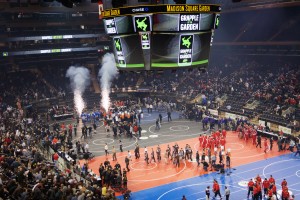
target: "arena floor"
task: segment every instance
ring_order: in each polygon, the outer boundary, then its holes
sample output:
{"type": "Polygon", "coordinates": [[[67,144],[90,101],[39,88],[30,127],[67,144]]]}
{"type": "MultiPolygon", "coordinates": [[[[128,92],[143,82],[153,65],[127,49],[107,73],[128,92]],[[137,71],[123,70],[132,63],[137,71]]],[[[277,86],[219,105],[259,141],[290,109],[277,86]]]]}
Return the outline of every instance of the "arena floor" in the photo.
{"type": "MultiPolygon", "coordinates": [[[[213,179],[217,179],[221,186],[221,194],[224,194],[224,187],[229,186],[231,193],[230,199],[237,200],[242,200],[247,198],[247,184],[250,178],[254,178],[258,173],[263,178],[271,175],[275,178],[278,190],[282,189],[280,184],[284,177],[287,179],[289,189],[296,197],[300,195],[300,159],[295,157],[287,151],[278,153],[276,143],[272,150],[265,154],[261,148],[255,148],[250,141],[246,142],[238,138],[236,132],[228,132],[226,142],[226,148],[231,150],[232,173],[223,175],[211,171],[205,172],[202,167],[197,167],[196,161],[182,161],[180,167],[176,168],[171,162],[167,163],[163,160],[159,163],[151,162],[148,166],[144,160],[144,146],[147,146],[148,152],[160,144],[163,153],[168,144],[173,145],[176,141],[181,148],[187,144],[191,145],[194,151],[193,157],[196,151],[203,151],[199,146],[198,137],[200,133],[206,133],[202,129],[202,124],[199,122],[178,119],[178,114],[174,112],[172,114],[173,122],[167,122],[167,118],[165,112],[163,115],[163,121],[161,130],[155,132],[155,120],[158,116],[157,111],[150,114],[146,114],[141,123],[143,130],[142,137],[139,141],[137,138],[122,138],[124,152],[117,152],[117,158],[122,167],[125,167],[125,158],[129,149],[133,157],[129,164],[131,170],[128,174],[128,188],[133,192],[131,199],[136,200],[150,200],[159,199],[170,200],[181,199],[184,194],[188,200],[205,199],[205,189],[209,184],[212,188],[213,179]],[[136,160],[133,151],[136,143],[140,145],[141,158],[136,160]]],[[[102,163],[108,158],[113,166],[116,161],[112,161],[112,155],[104,156],[104,144],[108,143],[110,150],[114,144],[118,151],[119,145],[119,138],[115,139],[112,134],[107,135],[103,126],[97,129],[97,133],[88,141],[90,145],[90,150],[97,156],[89,162],[89,166],[97,175],[100,163],[102,163]]]]}
{"type": "MultiPolygon", "coordinates": [[[[198,123],[191,121],[180,119],[178,113],[172,111],[172,122],[167,122],[167,113],[162,113],[163,118],[160,131],[155,131],[155,122],[158,117],[159,113],[154,111],[150,114],[148,114],[145,109],[144,117],[141,121],[142,133],[142,137],[139,139],[136,137],[129,138],[125,136],[118,137],[114,138],[112,130],[110,133],[105,132],[105,129],[102,123],[97,129],[96,134],[93,134],[93,138],[89,138],[85,140],[89,145],[89,150],[96,156],[100,156],[105,154],[104,149],[105,143],[107,143],[110,151],[114,145],[117,150],[119,150],[119,140],[122,140],[123,146],[123,151],[133,150],[136,144],[139,144],[140,148],[144,148],[146,146],[154,146],[160,144],[169,143],[190,138],[196,137],[205,132],[202,128],[202,123],[198,123]]],[[[81,121],[80,123],[77,136],[73,141],[80,140],[81,134],[81,121]]],[[[67,123],[71,123],[71,121],[64,121],[67,123]]]]}

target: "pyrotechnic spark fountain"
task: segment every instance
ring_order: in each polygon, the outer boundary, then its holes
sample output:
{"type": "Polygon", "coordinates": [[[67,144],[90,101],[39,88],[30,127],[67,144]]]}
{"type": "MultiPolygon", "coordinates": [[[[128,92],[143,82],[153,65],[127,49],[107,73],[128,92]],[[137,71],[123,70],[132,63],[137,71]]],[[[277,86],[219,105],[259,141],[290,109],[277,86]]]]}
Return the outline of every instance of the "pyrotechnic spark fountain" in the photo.
{"type": "Polygon", "coordinates": [[[108,53],[104,55],[102,61],[102,66],[99,71],[98,75],[100,79],[101,89],[101,97],[102,95],[101,102],[101,106],[105,109],[106,113],[109,109],[111,101],[110,102],[110,97],[109,97],[112,80],[117,76],[118,72],[117,68],[116,67],[114,56],[112,53],[108,53]]]}

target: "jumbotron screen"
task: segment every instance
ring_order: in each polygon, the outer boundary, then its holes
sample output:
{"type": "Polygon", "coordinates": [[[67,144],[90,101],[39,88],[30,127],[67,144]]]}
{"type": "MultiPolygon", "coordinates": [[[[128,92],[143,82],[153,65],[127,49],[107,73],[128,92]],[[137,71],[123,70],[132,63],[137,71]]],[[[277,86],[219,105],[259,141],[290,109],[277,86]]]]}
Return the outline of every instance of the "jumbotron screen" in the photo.
{"type": "Polygon", "coordinates": [[[141,43],[137,42],[138,40],[139,42],[139,35],[117,35],[119,36],[115,36],[111,39],[113,40],[114,53],[116,61],[116,66],[123,69],[126,68],[138,68],[143,69],[144,67],[144,60],[142,48],[141,43]]]}
{"type": "Polygon", "coordinates": [[[208,64],[210,48],[213,37],[214,30],[219,26],[219,14],[221,9],[219,5],[198,5],[158,5],[115,8],[101,12],[101,19],[103,17],[106,33],[112,37],[113,47],[117,65],[121,69],[139,69],[146,70],[170,68],[189,67],[198,67],[205,68],[208,64]]]}
{"type": "Polygon", "coordinates": [[[166,68],[189,67],[205,67],[208,63],[209,54],[211,38],[212,32],[190,33],[184,32],[186,33],[153,33],[151,39],[152,43],[151,50],[151,68],[166,68]]]}

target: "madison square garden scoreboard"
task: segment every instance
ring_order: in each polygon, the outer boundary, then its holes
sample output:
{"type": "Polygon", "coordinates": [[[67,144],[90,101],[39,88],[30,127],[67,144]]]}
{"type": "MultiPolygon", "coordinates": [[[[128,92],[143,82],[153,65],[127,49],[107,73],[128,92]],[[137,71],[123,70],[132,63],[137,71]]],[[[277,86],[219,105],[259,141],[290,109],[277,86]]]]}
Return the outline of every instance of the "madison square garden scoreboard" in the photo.
{"type": "Polygon", "coordinates": [[[219,5],[198,4],[196,5],[147,5],[132,7],[124,7],[105,10],[101,12],[101,18],[103,19],[106,33],[112,37],[112,44],[118,69],[141,70],[148,70],[169,68],[173,69],[185,67],[189,67],[206,68],[208,64],[210,49],[212,43],[214,31],[219,26],[219,18],[221,9],[219,5]]]}

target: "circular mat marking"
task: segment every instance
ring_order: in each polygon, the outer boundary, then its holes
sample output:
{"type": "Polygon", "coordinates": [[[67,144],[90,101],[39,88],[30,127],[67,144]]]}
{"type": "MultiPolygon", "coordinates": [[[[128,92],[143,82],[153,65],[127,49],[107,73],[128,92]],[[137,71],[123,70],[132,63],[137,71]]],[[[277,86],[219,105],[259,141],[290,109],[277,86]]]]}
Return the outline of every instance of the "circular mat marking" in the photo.
{"type": "Polygon", "coordinates": [[[141,137],[138,139],[145,140],[149,138],[145,136],[144,136],[142,137],[141,137]]]}
{"type": "MultiPolygon", "coordinates": [[[[263,175],[263,177],[267,178],[266,174],[266,172],[265,172],[268,167],[269,169],[269,167],[277,164],[278,163],[288,162],[296,159],[288,159],[286,160],[281,160],[276,162],[272,162],[272,163],[265,166],[262,173],[263,175]]],[[[300,191],[299,189],[295,189],[290,187],[288,188],[291,189],[294,191],[300,191]]],[[[291,168],[295,167],[293,166],[289,167],[283,169],[285,170],[291,168]]],[[[281,171],[284,171],[282,170],[278,170],[276,171],[275,172],[281,171]]],[[[272,173],[272,171],[269,173],[267,173],[268,174],[272,173]]],[[[296,175],[297,173],[299,171],[296,171],[296,175]]],[[[273,172],[274,174],[274,170],[273,172]]]]}
{"type": "Polygon", "coordinates": [[[93,140],[92,144],[93,143],[95,145],[105,145],[105,143],[110,144],[114,143],[114,140],[109,138],[104,138],[100,139],[97,139],[93,140]],[[95,142],[98,141],[100,142],[95,142]]]}
{"type": "Polygon", "coordinates": [[[244,145],[239,143],[226,143],[226,148],[229,149],[228,145],[229,145],[231,150],[240,150],[244,149],[244,145]],[[233,148],[236,146],[240,146],[240,148],[233,148]]]}
{"type": "MultiPolygon", "coordinates": [[[[160,134],[158,135],[164,136],[179,137],[186,136],[186,134],[178,135],[176,135],[170,134],[170,132],[168,128],[167,131],[159,132],[160,134]]],[[[209,132],[210,131],[209,129],[201,132],[196,131],[198,132],[195,133],[189,133],[189,136],[192,136],[201,134],[205,134],[209,132]]],[[[153,134],[157,134],[158,133],[154,130],[153,132],[151,129],[154,129],[156,125],[155,124],[148,127],[148,131],[153,134]]],[[[191,123],[191,121],[172,121],[172,123],[191,123]]],[[[169,122],[163,122],[160,124],[169,124],[169,122]]]]}
{"type": "Polygon", "coordinates": [[[169,129],[172,131],[184,131],[189,130],[189,126],[182,125],[179,125],[175,126],[171,126],[169,129]]]}
{"type": "Polygon", "coordinates": [[[300,170],[297,170],[299,171],[295,171],[297,172],[295,173],[297,177],[299,177],[300,179],[300,170]]]}
{"type": "Polygon", "coordinates": [[[246,181],[242,180],[244,181],[239,181],[238,184],[239,185],[243,187],[247,187],[248,185],[248,181],[246,181]]]}
{"type": "Polygon", "coordinates": [[[147,131],[146,130],[142,130],[141,133],[147,133],[147,131]]]}
{"type": "Polygon", "coordinates": [[[149,135],[150,138],[157,138],[159,136],[157,135],[149,135]]]}
{"type": "Polygon", "coordinates": [[[132,182],[149,182],[154,181],[161,180],[172,177],[177,176],[177,175],[182,173],[186,168],[187,167],[185,162],[184,161],[184,166],[181,170],[176,173],[166,176],[163,176],[159,178],[149,179],[139,179],[141,180],[137,179],[136,180],[134,179],[129,180],[132,182]]]}
{"type": "MultiPolygon", "coordinates": [[[[138,138],[134,136],[132,137],[136,140],[132,141],[132,143],[131,144],[124,146],[123,145],[123,149],[126,149],[133,146],[138,142],[138,138]]],[[[96,147],[90,146],[90,151],[89,149],[90,152],[95,152],[100,153],[105,151],[103,150],[91,150],[91,149],[98,148],[96,147]]],[[[101,140],[103,139],[98,139],[101,140]]],[[[116,145],[118,145],[117,143],[116,145]]]]}
{"type": "Polygon", "coordinates": [[[148,167],[150,168],[145,168],[145,165],[147,165],[145,161],[137,161],[139,162],[135,162],[130,165],[131,168],[135,170],[147,170],[151,170],[157,167],[157,163],[149,163],[148,167]],[[137,166],[136,167],[132,167],[136,165],[136,164],[138,164],[139,165],[137,166]],[[141,169],[139,168],[135,168],[138,167],[139,166],[140,167],[141,167],[141,169]],[[137,163],[141,163],[143,164],[139,164],[137,163]]]}

